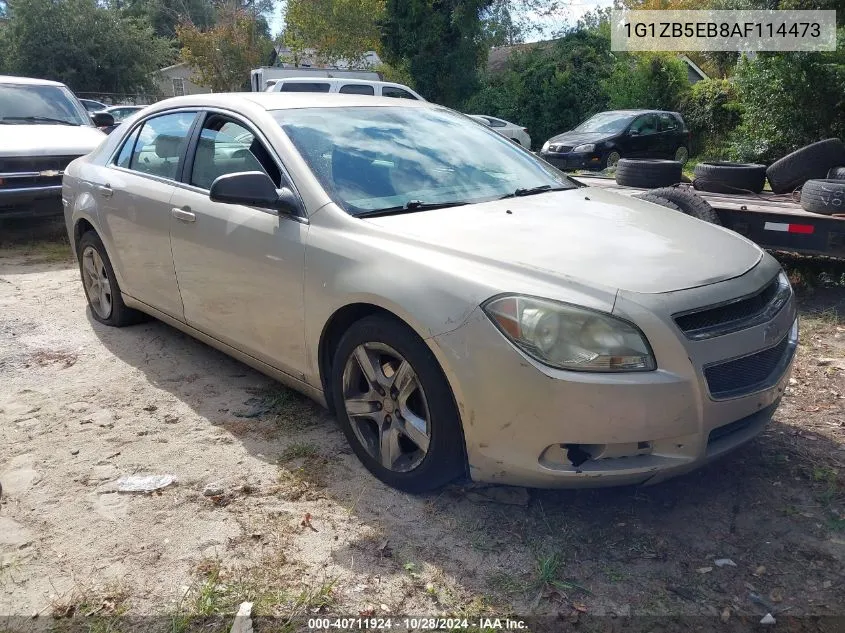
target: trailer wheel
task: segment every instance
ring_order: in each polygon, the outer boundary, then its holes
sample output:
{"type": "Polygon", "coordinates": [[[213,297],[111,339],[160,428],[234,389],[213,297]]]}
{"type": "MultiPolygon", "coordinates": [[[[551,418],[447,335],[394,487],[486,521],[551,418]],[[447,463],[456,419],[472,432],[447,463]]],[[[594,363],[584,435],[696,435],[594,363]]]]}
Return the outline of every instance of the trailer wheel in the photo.
{"type": "Polygon", "coordinates": [[[680,183],[682,175],[682,164],[677,161],[657,159],[623,159],[618,160],[615,176],[616,182],[621,185],[638,188],[649,188],[667,186],[680,183]]]}
{"type": "Polygon", "coordinates": [[[760,193],[764,188],[766,176],[766,165],[725,162],[704,162],[696,165],[694,169],[694,177],[693,186],[698,190],[720,193],[760,193]]]}
{"type": "Polygon", "coordinates": [[[671,208],[676,208],[681,212],[706,222],[721,226],[722,224],[718,216],[708,202],[688,189],[675,187],[663,187],[646,192],[636,197],[671,208]],[[664,204],[655,199],[660,199],[673,205],[664,204]]]}
{"type": "Polygon", "coordinates": [[[806,182],[801,190],[800,204],[803,209],[810,212],[827,215],[838,214],[845,214],[845,180],[833,179],[813,179],[806,182]]]}
{"type": "Polygon", "coordinates": [[[774,193],[790,193],[810,179],[824,179],[829,170],[838,165],[845,165],[845,144],[839,138],[832,138],[814,143],[801,148],[771,164],[765,172],[774,193]]]}
{"type": "Polygon", "coordinates": [[[845,166],[837,166],[839,167],[834,167],[830,169],[827,175],[827,179],[845,180],[845,166]]]}

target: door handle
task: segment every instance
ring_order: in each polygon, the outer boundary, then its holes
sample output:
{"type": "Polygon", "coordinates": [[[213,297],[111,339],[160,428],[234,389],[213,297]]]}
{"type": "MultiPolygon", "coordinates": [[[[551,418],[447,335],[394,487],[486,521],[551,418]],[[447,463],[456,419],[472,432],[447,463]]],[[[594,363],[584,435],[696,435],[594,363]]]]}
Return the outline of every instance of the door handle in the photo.
{"type": "Polygon", "coordinates": [[[173,217],[180,221],[188,223],[192,223],[196,221],[196,215],[188,209],[177,208],[173,208],[172,213],[173,217]]]}
{"type": "Polygon", "coordinates": [[[104,185],[98,185],[96,188],[102,197],[109,198],[113,196],[113,191],[109,184],[104,185]]]}

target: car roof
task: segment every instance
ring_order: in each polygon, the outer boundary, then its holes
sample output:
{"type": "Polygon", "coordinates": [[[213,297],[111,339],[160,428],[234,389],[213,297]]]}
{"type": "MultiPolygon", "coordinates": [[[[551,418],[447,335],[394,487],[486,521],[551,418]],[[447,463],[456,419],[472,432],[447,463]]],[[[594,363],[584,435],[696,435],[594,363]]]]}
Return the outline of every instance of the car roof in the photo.
{"type": "Polygon", "coordinates": [[[66,85],[62,83],[50,80],[6,75],[0,75],[0,84],[34,85],[51,86],[57,86],[62,87],[66,85]]]}
{"type": "Polygon", "coordinates": [[[285,77],[273,81],[277,83],[289,82],[294,83],[333,83],[344,82],[368,85],[381,85],[402,87],[407,89],[407,86],[393,82],[378,80],[361,79],[346,77],[307,77],[300,76],[296,77],[285,77]]]}
{"type": "Polygon", "coordinates": [[[244,92],[242,93],[216,93],[189,95],[171,98],[158,102],[152,107],[156,110],[183,107],[218,107],[237,111],[240,108],[257,108],[269,111],[290,109],[348,107],[435,107],[434,104],[413,99],[402,99],[362,95],[302,92],[285,93],[279,92],[244,92]]]}
{"type": "Polygon", "coordinates": [[[630,115],[654,113],[672,113],[671,111],[652,109],[627,109],[623,110],[615,110],[603,111],[596,114],[612,113],[630,115]]]}

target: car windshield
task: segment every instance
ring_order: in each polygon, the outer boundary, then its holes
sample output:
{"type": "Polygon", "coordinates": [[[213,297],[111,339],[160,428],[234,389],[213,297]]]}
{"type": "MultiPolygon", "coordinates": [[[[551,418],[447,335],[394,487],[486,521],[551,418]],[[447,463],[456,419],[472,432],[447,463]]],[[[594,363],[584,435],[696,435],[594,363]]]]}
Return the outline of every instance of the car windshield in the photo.
{"type": "Polygon", "coordinates": [[[634,118],[634,115],[616,112],[604,112],[595,115],[575,128],[574,131],[583,132],[617,133],[623,131],[631,122],[634,118]]]}
{"type": "Polygon", "coordinates": [[[62,86],[10,84],[0,84],[0,123],[9,124],[49,124],[90,125],[86,112],[78,103],[69,90],[62,86]]]}
{"type": "Polygon", "coordinates": [[[355,215],[384,211],[420,210],[434,206],[454,206],[516,195],[525,195],[578,186],[561,173],[497,133],[470,122],[462,115],[440,108],[392,107],[366,107],[288,109],[272,113],[329,194],[348,212],[355,215]]]}

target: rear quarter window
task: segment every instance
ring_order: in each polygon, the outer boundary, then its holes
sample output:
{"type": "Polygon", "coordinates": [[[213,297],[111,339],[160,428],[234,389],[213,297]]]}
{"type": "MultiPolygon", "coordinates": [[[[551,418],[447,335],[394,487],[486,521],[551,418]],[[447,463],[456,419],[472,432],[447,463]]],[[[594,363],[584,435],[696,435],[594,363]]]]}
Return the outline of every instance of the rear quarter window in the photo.
{"type": "Polygon", "coordinates": [[[358,84],[347,84],[340,87],[339,93],[348,94],[366,95],[371,96],[375,94],[374,88],[372,85],[358,84]]]}

